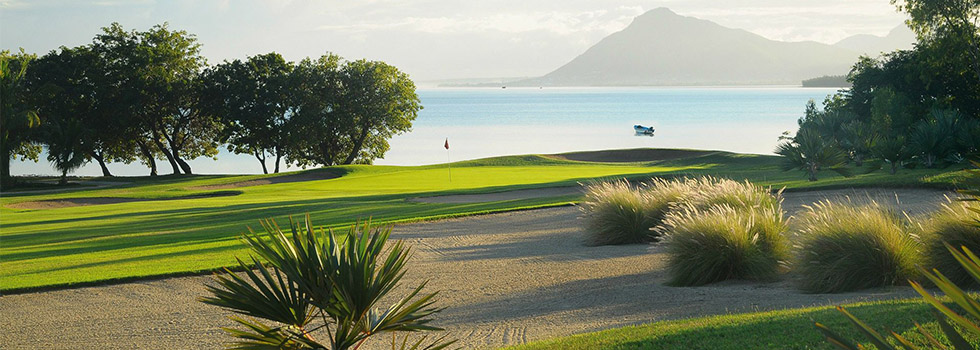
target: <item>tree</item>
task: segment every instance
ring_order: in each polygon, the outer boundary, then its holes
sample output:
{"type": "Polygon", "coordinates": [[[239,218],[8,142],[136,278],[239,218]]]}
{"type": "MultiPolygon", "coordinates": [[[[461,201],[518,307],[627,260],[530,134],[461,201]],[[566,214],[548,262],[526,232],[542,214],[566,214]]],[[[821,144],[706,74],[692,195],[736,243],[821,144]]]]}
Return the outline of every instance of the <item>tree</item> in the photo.
{"type": "Polygon", "coordinates": [[[806,172],[809,181],[818,181],[817,173],[821,170],[826,168],[844,175],[849,175],[844,166],[846,159],[845,153],[832,142],[825,139],[815,130],[801,127],[795,136],[777,145],[775,153],[784,157],[784,170],[800,169],[806,172]]]}
{"type": "Polygon", "coordinates": [[[341,103],[342,113],[348,114],[353,123],[351,139],[352,145],[343,164],[350,164],[355,162],[370,163],[376,158],[382,157],[389,148],[388,139],[395,135],[411,130],[412,122],[417,116],[418,111],[422,108],[413,83],[406,74],[383,62],[360,60],[344,64],[341,76],[342,91],[341,103]]]}
{"type": "Polygon", "coordinates": [[[57,170],[61,172],[60,184],[68,184],[67,174],[79,168],[90,160],[88,150],[92,147],[86,143],[90,138],[88,133],[91,129],[87,128],[80,119],[70,115],[49,119],[44,125],[41,130],[43,142],[47,149],[47,158],[57,170]]]}
{"type": "Polygon", "coordinates": [[[345,114],[339,112],[340,99],[339,95],[340,87],[339,70],[341,57],[331,54],[327,54],[315,60],[307,58],[299,62],[295,67],[290,77],[295,99],[294,113],[291,119],[288,144],[290,149],[286,161],[302,166],[323,165],[328,166],[340,164],[350,145],[348,136],[352,127],[345,114]]]}
{"type": "Polygon", "coordinates": [[[930,42],[942,38],[954,38],[965,43],[972,62],[971,66],[978,82],[980,82],[980,44],[978,40],[978,20],[980,20],[980,0],[891,0],[899,9],[907,13],[910,17],[906,22],[917,35],[920,43],[930,42]]]}
{"type": "Polygon", "coordinates": [[[87,138],[76,145],[87,147],[77,151],[98,162],[102,170],[103,176],[113,176],[105,163],[112,161],[127,162],[135,161],[135,147],[122,130],[126,129],[126,115],[113,112],[115,102],[112,98],[112,90],[106,85],[103,65],[98,56],[88,45],[74,48],[62,47],[43,56],[34,63],[28,75],[28,81],[32,91],[32,101],[40,113],[50,119],[73,119],[79,121],[75,127],[84,129],[79,132],[87,138]]]}
{"type": "Polygon", "coordinates": [[[263,172],[267,174],[266,155],[274,156],[274,172],[279,173],[280,162],[287,152],[287,123],[295,111],[292,95],[294,88],[289,85],[292,64],[288,63],[277,53],[272,53],[250,57],[245,61],[237,60],[225,62],[202,72],[203,93],[202,108],[219,118],[224,127],[223,137],[228,143],[228,149],[237,154],[251,154],[260,162],[263,172]]]}
{"type": "Polygon", "coordinates": [[[146,162],[152,164],[151,156],[161,155],[170,162],[175,174],[192,172],[186,160],[204,156],[213,156],[217,154],[219,124],[215,118],[202,112],[200,104],[201,85],[197,77],[206,62],[199,54],[200,46],[194,36],[184,31],[171,31],[167,24],[157,25],[144,32],[127,32],[116,22],[109,27],[103,28],[103,33],[97,36],[93,44],[98,52],[105,55],[111,69],[108,73],[114,80],[111,85],[125,91],[117,100],[124,106],[119,109],[131,115],[137,122],[137,145],[146,162]]]}
{"type": "Polygon", "coordinates": [[[910,146],[913,151],[920,159],[923,165],[929,168],[934,167],[938,161],[945,159],[955,153],[956,143],[956,133],[960,128],[960,122],[961,116],[958,112],[949,110],[933,109],[929,119],[919,121],[911,130],[910,139],[910,146]]]}
{"type": "Polygon", "coordinates": [[[41,149],[35,145],[31,144],[33,133],[41,123],[41,119],[36,111],[30,105],[24,83],[24,78],[30,62],[35,59],[35,55],[25,53],[22,48],[19,54],[12,54],[6,50],[0,51],[0,163],[0,186],[9,186],[12,182],[10,175],[10,159],[19,155],[25,159],[37,160],[41,149]]]}
{"type": "MultiPolygon", "coordinates": [[[[271,265],[271,270],[254,256],[250,265],[239,260],[239,267],[245,271],[244,278],[226,269],[227,274],[217,276],[217,286],[206,286],[211,295],[199,300],[240,314],[276,322],[274,326],[252,319],[230,317],[247,330],[227,329],[228,334],[237,338],[234,348],[242,349],[330,349],[337,350],[356,349],[373,336],[410,332],[441,330],[430,325],[430,316],[442,310],[433,306],[435,294],[420,294],[426,283],[422,283],[383,310],[378,306],[398,286],[409,258],[409,249],[401,242],[387,244],[392,227],[375,227],[369,223],[353,225],[345,237],[339,237],[331,230],[316,229],[308,215],[304,224],[290,223],[290,229],[284,232],[272,221],[262,222],[267,234],[248,233],[242,239],[251,247],[253,252],[271,265]],[[328,339],[316,339],[312,331],[325,328],[328,339]]],[[[435,350],[449,346],[452,342],[442,342],[443,336],[423,348],[435,350]]],[[[417,349],[424,339],[411,348],[417,349]]]]}

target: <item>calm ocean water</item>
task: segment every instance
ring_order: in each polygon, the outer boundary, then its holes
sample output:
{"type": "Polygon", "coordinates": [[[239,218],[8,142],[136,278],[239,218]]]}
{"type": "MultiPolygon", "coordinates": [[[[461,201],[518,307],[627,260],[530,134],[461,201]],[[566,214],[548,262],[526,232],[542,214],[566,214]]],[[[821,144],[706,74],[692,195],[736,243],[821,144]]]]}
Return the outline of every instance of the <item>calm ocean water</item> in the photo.
{"type": "MultiPolygon", "coordinates": [[[[402,165],[430,164],[503,155],[646,147],[715,149],[747,153],[771,154],[782,131],[796,130],[796,123],[809,99],[820,101],[836,89],[785,87],[701,87],[679,88],[535,88],[427,89],[418,91],[423,106],[412,132],[396,136],[390,141],[391,149],[377,164],[402,165]],[[634,136],[633,124],[652,125],[657,129],[654,137],[634,136]],[[443,146],[447,137],[451,147],[448,155],[443,146]]],[[[260,173],[261,169],[254,158],[222,152],[216,160],[200,159],[190,162],[197,173],[260,173]]],[[[15,174],[55,174],[54,170],[43,160],[39,163],[13,162],[11,171],[15,174]]],[[[109,168],[119,175],[145,175],[148,171],[140,164],[111,164],[109,168]]],[[[79,175],[101,175],[97,164],[89,164],[79,171],[79,175]]],[[[161,173],[169,173],[169,163],[159,163],[161,173]]]]}

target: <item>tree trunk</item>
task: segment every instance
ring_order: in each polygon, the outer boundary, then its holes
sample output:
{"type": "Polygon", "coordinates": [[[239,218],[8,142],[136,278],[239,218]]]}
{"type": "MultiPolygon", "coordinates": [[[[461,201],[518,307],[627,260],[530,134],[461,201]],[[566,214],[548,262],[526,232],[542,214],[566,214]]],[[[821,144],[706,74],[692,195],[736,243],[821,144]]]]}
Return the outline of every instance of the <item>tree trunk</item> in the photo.
{"type": "Polygon", "coordinates": [[[279,172],[279,160],[282,159],[282,155],[277,152],[276,153],[276,170],[273,170],[274,173],[278,174],[279,172]]]}
{"type": "Polygon", "coordinates": [[[369,126],[363,125],[361,133],[358,139],[344,163],[345,164],[351,164],[355,160],[361,149],[369,131],[369,126]]]}
{"type": "Polygon", "coordinates": [[[264,152],[258,151],[257,151],[253,154],[260,163],[262,167],[263,173],[264,174],[268,174],[268,172],[265,161],[264,152]]]}
{"type": "Polygon", "coordinates": [[[170,163],[173,169],[173,174],[180,175],[181,173],[179,166],[177,162],[174,158],[170,150],[161,142],[155,137],[153,141],[158,148],[165,156],[170,163]]]}
{"type": "Polygon", "coordinates": [[[144,142],[139,142],[138,140],[137,145],[145,159],[147,164],[150,168],[150,176],[157,176],[157,166],[155,160],[152,153],[149,149],[144,142]]]}
{"type": "Polygon", "coordinates": [[[91,157],[96,160],[99,164],[101,168],[103,176],[106,177],[111,177],[113,176],[107,167],[104,156],[103,156],[97,152],[92,151],[94,152],[91,152],[91,157]]]}
{"type": "Polygon", "coordinates": [[[282,150],[278,147],[275,148],[276,154],[275,165],[274,169],[274,173],[279,173],[280,167],[280,161],[282,157],[281,151],[282,150]]]}
{"type": "Polygon", "coordinates": [[[59,181],[59,185],[67,185],[68,183],[67,174],[67,170],[63,170],[61,177],[59,181]]]}
{"type": "Polygon", "coordinates": [[[862,167],[863,165],[863,157],[865,157],[861,154],[855,154],[854,158],[855,166],[858,167],[862,167]]]}
{"type": "Polygon", "coordinates": [[[10,161],[11,155],[8,149],[7,150],[5,146],[1,152],[0,150],[0,157],[3,157],[0,160],[0,187],[5,187],[11,185],[12,183],[10,175],[10,161]]]}
{"type": "Polygon", "coordinates": [[[180,157],[178,149],[176,147],[172,147],[171,150],[173,152],[173,156],[175,160],[183,171],[184,173],[189,175],[193,174],[189,165],[189,164],[180,157]]]}
{"type": "Polygon", "coordinates": [[[898,163],[897,161],[892,161],[891,164],[891,168],[890,170],[892,175],[896,174],[897,173],[898,163]]]}
{"type": "Polygon", "coordinates": [[[817,181],[817,177],[818,167],[815,165],[810,165],[808,171],[808,176],[809,174],[808,181],[814,182],[817,181]]]}

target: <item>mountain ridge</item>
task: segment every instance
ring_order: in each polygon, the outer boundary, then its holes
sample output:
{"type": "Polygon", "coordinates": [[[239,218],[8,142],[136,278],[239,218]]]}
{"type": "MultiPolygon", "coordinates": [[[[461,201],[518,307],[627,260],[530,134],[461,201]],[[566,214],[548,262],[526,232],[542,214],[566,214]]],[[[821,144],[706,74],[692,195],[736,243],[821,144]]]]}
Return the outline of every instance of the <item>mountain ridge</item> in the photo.
{"type": "Polygon", "coordinates": [[[846,74],[861,53],[854,50],[810,41],[798,42],[787,42],[771,40],[742,29],[729,28],[707,20],[679,15],[662,6],[638,16],[624,29],[609,35],[570,61],[544,76],[511,82],[506,85],[521,86],[635,86],[658,85],[723,85],[798,84],[805,79],[821,76],[846,74]]]}

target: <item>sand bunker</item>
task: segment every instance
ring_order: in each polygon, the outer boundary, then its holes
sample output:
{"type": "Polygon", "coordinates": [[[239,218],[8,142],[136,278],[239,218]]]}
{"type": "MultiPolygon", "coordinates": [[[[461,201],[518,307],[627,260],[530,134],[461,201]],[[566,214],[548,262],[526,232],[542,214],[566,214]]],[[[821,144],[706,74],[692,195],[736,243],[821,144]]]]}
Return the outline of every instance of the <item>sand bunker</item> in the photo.
{"type": "Polygon", "coordinates": [[[6,207],[16,209],[54,209],[70,207],[112,204],[133,202],[178,200],[187,199],[210,198],[240,195],[241,191],[220,191],[215,193],[198,194],[185,196],[164,198],[149,198],[107,197],[95,197],[75,198],[33,201],[23,202],[6,205],[6,207]]]}
{"type": "MultiPolygon", "coordinates": [[[[668,287],[663,284],[666,278],[664,246],[644,244],[592,247],[582,244],[585,235],[577,207],[562,207],[397,225],[391,238],[403,240],[413,247],[414,255],[397,296],[409,292],[408,288],[428,279],[427,291],[440,291],[436,305],[447,309],[434,316],[434,325],[446,328],[462,348],[492,348],[571,334],[655,321],[723,314],[917,296],[910,287],[894,287],[839,294],[803,294],[795,289],[790,278],[778,283],[725,282],[699,287],[668,287]]],[[[233,338],[223,335],[219,327],[234,327],[228,312],[199,302],[195,299],[206,294],[205,284],[214,284],[211,276],[197,276],[0,297],[0,330],[0,343],[11,349],[56,348],[81,348],[97,343],[103,349],[164,348],[218,348],[233,338]]],[[[902,210],[923,212],[935,207],[947,192],[924,190],[837,190],[787,194],[786,209],[796,213],[812,200],[870,193],[881,198],[900,197],[902,210]]],[[[379,339],[362,349],[384,349],[388,339],[379,339]]]]}
{"type": "Polygon", "coordinates": [[[615,150],[593,151],[567,153],[548,155],[550,157],[561,159],[577,161],[598,162],[647,162],[687,158],[698,157],[719,152],[717,151],[689,150],[679,149],[626,149],[624,150],[615,150]]]}
{"type": "Polygon", "coordinates": [[[200,186],[188,187],[188,189],[195,190],[205,190],[226,189],[284,183],[323,180],[337,178],[343,175],[340,172],[323,170],[325,171],[312,171],[295,174],[272,177],[253,180],[221,184],[200,186]]]}

